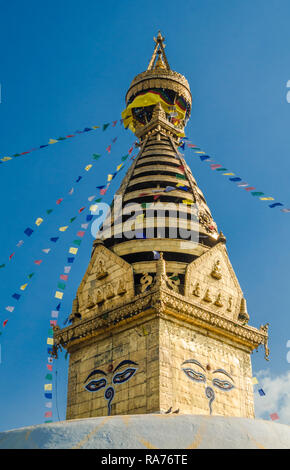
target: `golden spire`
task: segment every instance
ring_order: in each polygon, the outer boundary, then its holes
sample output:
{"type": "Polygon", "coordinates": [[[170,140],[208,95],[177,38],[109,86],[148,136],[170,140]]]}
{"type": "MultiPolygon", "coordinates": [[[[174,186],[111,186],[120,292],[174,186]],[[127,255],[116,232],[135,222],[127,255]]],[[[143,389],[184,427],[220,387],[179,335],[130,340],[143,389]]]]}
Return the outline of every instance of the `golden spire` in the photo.
{"type": "Polygon", "coordinates": [[[150,61],[148,66],[147,71],[155,69],[165,69],[170,70],[170,68],[165,52],[165,46],[164,42],[165,38],[161,35],[160,31],[159,31],[156,39],[154,36],[154,40],[156,44],[150,61]],[[158,59],[156,60],[157,55],[158,55],[158,59]]]}

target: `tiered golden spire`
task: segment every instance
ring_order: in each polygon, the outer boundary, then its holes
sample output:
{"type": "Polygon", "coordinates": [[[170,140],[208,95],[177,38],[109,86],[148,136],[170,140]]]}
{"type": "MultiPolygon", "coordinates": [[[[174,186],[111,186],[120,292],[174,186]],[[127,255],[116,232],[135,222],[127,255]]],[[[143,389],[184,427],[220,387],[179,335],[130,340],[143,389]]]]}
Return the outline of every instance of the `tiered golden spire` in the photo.
{"type": "Polygon", "coordinates": [[[164,69],[171,70],[165,53],[165,46],[164,42],[165,38],[163,37],[162,36],[160,31],[159,31],[156,39],[154,36],[154,40],[156,44],[150,61],[148,66],[147,71],[152,70],[158,68],[164,69]],[[158,54],[158,59],[157,57],[158,54]]]}

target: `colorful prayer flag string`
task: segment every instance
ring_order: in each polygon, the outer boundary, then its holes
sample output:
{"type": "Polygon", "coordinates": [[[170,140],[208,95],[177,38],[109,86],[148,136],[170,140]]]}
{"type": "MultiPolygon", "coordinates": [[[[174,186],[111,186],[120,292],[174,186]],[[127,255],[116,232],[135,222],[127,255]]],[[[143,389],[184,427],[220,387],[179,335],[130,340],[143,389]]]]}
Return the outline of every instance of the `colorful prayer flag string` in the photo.
{"type": "MultiPolygon", "coordinates": [[[[252,196],[256,197],[262,201],[272,201],[275,199],[269,196],[265,196],[265,193],[260,191],[254,191],[257,189],[245,182],[242,182],[242,178],[235,175],[235,173],[229,172],[229,170],[218,163],[211,163],[210,168],[214,171],[218,171],[223,172],[222,175],[226,176],[230,176],[229,181],[236,183],[237,187],[243,188],[247,191],[251,193],[252,196]]],[[[209,155],[206,155],[204,151],[201,150],[201,148],[189,142],[185,142],[182,140],[179,146],[184,149],[185,145],[193,151],[199,157],[201,161],[214,162],[209,155]]],[[[280,207],[284,205],[284,204],[280,202],[276,202],[268,205],[268,207],[272,209],[276,207],[280,207]]],[[[280,212],[290,213],[290,208],[282,208],[280,212]]],[[[176,177],[181,177],[176,175],[176,177]]]]}

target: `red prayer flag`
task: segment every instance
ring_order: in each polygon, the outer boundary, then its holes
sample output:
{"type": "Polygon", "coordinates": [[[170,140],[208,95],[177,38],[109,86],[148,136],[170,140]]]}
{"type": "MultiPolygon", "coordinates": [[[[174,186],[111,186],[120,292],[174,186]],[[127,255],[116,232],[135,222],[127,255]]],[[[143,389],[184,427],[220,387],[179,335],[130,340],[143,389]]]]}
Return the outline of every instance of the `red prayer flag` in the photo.
{"type": "Polygon", "coordinates": [[[222,165],[218,164],[212,164],[210,165],[211,169],[213,169],[214,171],[214,169],[222,167],[222,165]]]}
{"type": "Polygon", "coordinates": [[[111,143],[106,149],[108,152],[109,154],[111,151],[111,143]]]}
{"type": "Polygon", "coordinates": [[[198,147],[196,145],[188,143],[187,145],[189,148],[193,148],[198,147]]]}
{"type": "Polygon", "coordinates": [[[52,364],[47,364],[47,369],[50,371],[52,371],[53,367],[52,364]]]}
{"type": "Polygon", "coordinates": [[[100,193],[101,195],[105,195],[107,190],[108,189],[100,189],[100,193]]]}
{"type": "Polygon", "coordinates": [[[256,189],[255,187],[249,187],[245,188],[246,191],[250,191],[256,189]]]}
{"type": "Polygon", "coordinates": [[[117,121],[113,121],[112,126],[115,127],[117,123],[117,121]]]}
{"type": "Polygon", "coordinates": [[[131,147],[128,151],[129,154],[131,154],[133,150],[133,147],[131,147]]]}
{"type": "Polygon", "coordinates": [[[60,279],[67,281],[68,279],[68,275],[62,274],[61,276],[60,274],[60,279]]]}
{"type": "Polygon", "coordinates": [[[83,208],[80,208],[78,212],[81,213],[85,208],[86,207],[81,207],[83,208]]]}
{"type": "Polygon", "coordinates": [[[35,259],[34,264],[39,265],[42,263],[42,260],[36,260],[35,259]]]}
{"type": "Polygon", "coordinates": [[[50,320],[50,324],[51,326],[54,325],[54,327],[57,323],[57,320],[50,320]]]}
{"type": "Polygon", "coordinates": [[[7,325],[8,319],[3,322],[3,327],[5,327],[6,323],[7,325]]]}
{"type": "Polygon", "coordinates": [[[85,233],[84,231],[78,231],[77,234],[78,237],[83,237],[85,233]]]}
{"type": "Polygon", "coordinates": [[[14,251],[9,257],[9,259],[10,261],[12,257],[13,257],[15,253],[14,251]]]}
{"type": "Polygon", "coordinates": [[[60,204],[62,202],[63,198],[61,198],[57,200],[56,203],[56,204],[60,204]]]}
{"type": "Polygon", "coordinates": [[[52,417],[52,411],[49,411],[45,413],[45,417],[52,417]]]}
{"type": "Polygon", "coordinates": [[[277,413],[272,413],[271,415],[270,413],[270,417],[272,420],[276,420],[280,418],[279,417],[277,413]]]}

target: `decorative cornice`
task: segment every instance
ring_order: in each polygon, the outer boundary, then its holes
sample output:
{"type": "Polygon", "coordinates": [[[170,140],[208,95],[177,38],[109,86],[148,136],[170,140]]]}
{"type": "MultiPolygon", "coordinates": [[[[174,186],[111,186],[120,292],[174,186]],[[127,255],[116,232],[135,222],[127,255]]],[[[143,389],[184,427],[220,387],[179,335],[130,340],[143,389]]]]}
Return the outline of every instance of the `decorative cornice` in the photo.
{"type": "Polygon", "coordinates": [[[138,317],[147,315],[152,313],[157,316],[166,315],[183,321],[189,324],[195,325],[237,343],[244,344],[249,350],[253,350],[261,345],[265,345],[265,358],[267,359],[269,354],[268,343],[268,325],[261,326],[259,330],[248,325],[244,325],[238,321],[234,321],[224,317],[211,310],[210,307],[204,309],[190,300],[166,287],[162,284],[155,285],[149,292],[136,296],[134,300],[121,307],[106,311],[89,319],[77,321],[72,325],[62,329],[58,327],[54,328],[54,349],[53,354],[57,356],[57,350],[62,347],[69,348],[81,342],[90,340],[91,338],[120,327],[124,322],[128,323],[133,321],[138,317]]]}

